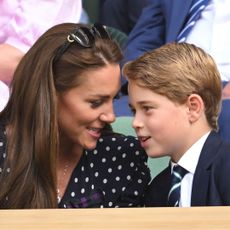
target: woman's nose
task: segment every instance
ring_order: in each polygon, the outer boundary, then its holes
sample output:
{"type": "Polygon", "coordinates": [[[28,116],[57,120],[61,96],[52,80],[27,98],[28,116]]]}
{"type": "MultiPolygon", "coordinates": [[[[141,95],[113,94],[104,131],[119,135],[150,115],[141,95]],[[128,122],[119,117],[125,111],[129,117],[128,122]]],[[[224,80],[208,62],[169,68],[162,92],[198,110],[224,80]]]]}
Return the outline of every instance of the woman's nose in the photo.
{"type": "Polygon", "coordinates": [[[109,108],[107,111],[103,112],[100,116],[100,119],[104,122],[110,123],[114,122],[116,118],[115,116],[113,107],[109,108]]]}

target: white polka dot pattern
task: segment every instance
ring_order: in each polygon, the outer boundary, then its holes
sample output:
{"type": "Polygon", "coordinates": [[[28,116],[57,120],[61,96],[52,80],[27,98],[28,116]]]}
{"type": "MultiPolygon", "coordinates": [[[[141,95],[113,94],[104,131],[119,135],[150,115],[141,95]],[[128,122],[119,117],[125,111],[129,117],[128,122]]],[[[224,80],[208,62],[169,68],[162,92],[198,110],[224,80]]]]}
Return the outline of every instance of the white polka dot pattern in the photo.
{"type": "MultiPolygon", "coordinates": [[[[92,150],[87,150],[82,156],[73,172],[63,198],[59,203],[59,207],[68,208],[70,203],[73,201],[86,200],[92,192],[101,191],[103,199],[100,203],[96,203],[85,207],[98,207],[102,208],[107,207],[119,207],[140,206],[143,193],[150,180],[150,172],[147,166],[147,156],[144,151],[140,146],[139,142],[136,138],[129,136],[123,136],[118,135],[114,136],[109,136],[101,138],[99,140],[96,148],[92,150]]],[[[5,139],[3,131],[0,128],[0,163],[4,161],[7,156],[5,148],[5,139]]],[[[7,167],[6,171],[10,173],[11,169],[7,167]]],[[[2,173],[2,165],[0,165],[0,173],[2,173]]]]}

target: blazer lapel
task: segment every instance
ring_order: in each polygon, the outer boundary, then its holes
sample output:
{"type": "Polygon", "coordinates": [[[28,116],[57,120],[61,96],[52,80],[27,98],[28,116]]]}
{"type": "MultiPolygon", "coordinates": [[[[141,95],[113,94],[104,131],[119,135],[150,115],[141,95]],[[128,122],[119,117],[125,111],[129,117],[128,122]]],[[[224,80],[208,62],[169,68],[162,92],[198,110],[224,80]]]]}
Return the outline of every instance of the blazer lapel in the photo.
{"type": "Polygon", "coordinates": [[[167,206],[167,199],[168,193],[170,186],[170,174],[171,176],[170,170],[171,172],[170,167],[168,167],[165,169],[158,175],[152,180],[151,184],[145,194],[145,206],[150,207],[163,207],[167,206]]]}
{"type": "Polygon", "coordinates": [[[207,205],[208,190],[210,178],[210,166],[214,160],[215,157],[221,144],[221,141],[218,136],[215,132],[211,132],[206,141],[201,152],[200,158],[197,165],[194,177],[192,191],[191,206],[203,206],[207,205]]]}
{"type": "Polygon", "coordinates": [[[169,17],[167,40],[167,42],[175,41],[179,33],[183,28],[186,18],[187,15],[189,11],[193,0],[169,0],[173,2],[170,5],[169,3],[169,7],[172,7],[171,11],[170,9],[167,11],[171,12],[171,15],[168,15],[169,17]]]}

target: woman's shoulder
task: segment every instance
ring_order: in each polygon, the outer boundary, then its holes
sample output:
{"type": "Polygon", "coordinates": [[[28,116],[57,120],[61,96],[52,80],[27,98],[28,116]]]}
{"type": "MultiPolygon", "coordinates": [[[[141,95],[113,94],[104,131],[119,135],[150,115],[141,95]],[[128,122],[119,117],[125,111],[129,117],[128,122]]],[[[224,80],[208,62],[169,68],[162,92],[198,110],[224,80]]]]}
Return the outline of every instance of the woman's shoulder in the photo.
{"type": "Polygon", "coordinates": [[[99,139],[97,147],[104,147],[109,146],[113,148],[117,147],[118,149],[123,148],[124,150],[124,148],[128,149],[133,148],[140,148],[142,151],[142,149],[138,140],[136,137],[127,135],[110,135],[112,136],[108,136],[102,137],[99,139]]]}
{"type": "Polygon", "coordinates": [[[133,136],[119,135],[112,135],[110,136],[106,136],[99,139],[96,148],[92,151],[94,152],[98,152],[101,156],[106,155],[106,157],[114,155],[118,158],[120,157],[121,158],[132,159],[134,160],[135,158],[140,160],[140,158],[144,159],[145,161],[147,158],[147,156],[144,150],[141,146],[138,139],[137,138],[133,136]]]}
{"type": "Polygon", "coordinates": [[[99,139],[99,140],[101,139],[107,141],[112,141],[110,140],[115,141],[113,140],[120,141],[125,141],[123,142],[132,141],[138,141],[138,138],[134,136],[130,135],[118,134],[114,133],[114,134],[103,136],[99,139]]]}

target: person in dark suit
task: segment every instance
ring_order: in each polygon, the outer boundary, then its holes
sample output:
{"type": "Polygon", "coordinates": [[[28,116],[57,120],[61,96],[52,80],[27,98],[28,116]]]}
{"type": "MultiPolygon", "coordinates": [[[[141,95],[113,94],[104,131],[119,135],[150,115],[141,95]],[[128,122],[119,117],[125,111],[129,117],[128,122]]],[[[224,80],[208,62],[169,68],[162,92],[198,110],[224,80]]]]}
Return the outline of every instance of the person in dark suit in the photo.
{"type": "MultiPolygon", "coordinates": [[[[125,51],[124,64],[128,61],[136,58],[145,52],[159,47],[164,44],[177,40],[180,33],[184,28],[188,19],[189,13],[194,3],[201,1],[202,0],[188,0],[184,1],[176,0],[152,0],[147,7],[145,7],[134,28],[129,35],[126,45],[125,51]]],[[[215,39],[214,35],[210,35],[211,26],[207,30],[197,31],[201,26],[200,23],[204,23],[208,22],[213,25],[218,16],[222,19],[218,14],[230,15],[228,8],[228,1],[224,1],[206,0],[206,4],[199,13],[199,16],[195,22],[185,40],[185,42],[192,43],[203,49],[210,54],[215,60],[215,50],[207,47],[200,42],[198,45],[199,41],[206,41],[209,40],[210,45],[217,45],[214,40],[215,39]],[[221,11],[223,8],[227,8],[225,12],[221,11]],[[216,18],[211,13],[216,12],[216,18]],[[199,34],[199,40],[195,40],[199,34]],[[206,38],[206,31],[208,36],[206,38]]],[[[225,17],[217,26],[223,25],[227,22],[225,17]]],[[[223,81],[228,81],[229,76],[225,76],[223,81]]],[[[221,37],[223,34],[219,34],[217,38],[221,37]]],[[[214,27],[213,32],[214,34],[216,32],[214,27]]],[[[218,30],[219,33],[224,31],[218,30]]],[[[225,40],[225,46],[227,41],[225,40]]],[[[218,66],[219,59],[217,63],[218,66]]]]}
{"type": "Polygon", "coordinates": [[[216,131],[218,128],[217,118],[221,105],[221,80],[219,72],[213,58],[201,49],[192,44],[184,43],[168,43],[154,50],[148,52],[135,60],[128,63],[124,66],[123,73],[127,77],[130,106],[134,114],[134,119],[132,124],[136,132],[142,146],[146,151],[149,157],[159,157],[168,155],[171,159],[169,166],[153,179],[145,194],[145,206],[167,206],[169,197],[171,172],[174,165],[183,167],[187,173],[180,183],[180,189],[179,202],[177,205],[182,207],[201,206],[230,205],[230,183],[228,178],[230,167],[230,143],[222,141],[219,135],[216,131]]]}
{"type": "Polygon", "coordinates": [[[118,29],[124,33],[128,35],[135,25],[141,13],[143,8],[149,4],[150,0],[125,0],[127,1],[121,0],[105,0],[101,2],[101,7],[100,22],[105,25],[108,26],[118,29]]]}

